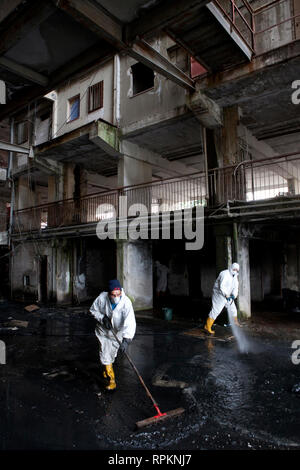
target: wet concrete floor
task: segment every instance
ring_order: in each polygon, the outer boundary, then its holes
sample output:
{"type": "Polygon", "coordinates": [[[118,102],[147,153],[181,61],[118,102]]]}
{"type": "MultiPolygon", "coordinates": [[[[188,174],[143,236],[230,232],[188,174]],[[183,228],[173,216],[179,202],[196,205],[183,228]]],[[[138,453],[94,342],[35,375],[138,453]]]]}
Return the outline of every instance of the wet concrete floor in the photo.
{"type": "Polygon", "coordinates": [[[292,363],[292,341],[287,337],[283,340],[254,334],[244,329],[250,343],[250,352],[240,353],[236,340],[220,341],[209,338],[199,338],[182,334],[192,325],[137,317],[137,334],[128,351],[163,411],[184,407],[186,412],[179,417],[136,431],[135,422],[155,415],[155,410],[125,357],[116,359],[115,368],[118,389],[112,393],[104,392],[98,359],[98,343],[93,331],[94,323],[90,316],[79,309],[47,308],[28,314],[18,305],[9,303],[0,305],[0,338],[6,345],[6,364],[0,364],[0,449],[93,450],[138,450],[251,449],[300,449],[300,366],[292,363]],[[27,320],[29,325],[8,330],[11,319],[27,320]]]}

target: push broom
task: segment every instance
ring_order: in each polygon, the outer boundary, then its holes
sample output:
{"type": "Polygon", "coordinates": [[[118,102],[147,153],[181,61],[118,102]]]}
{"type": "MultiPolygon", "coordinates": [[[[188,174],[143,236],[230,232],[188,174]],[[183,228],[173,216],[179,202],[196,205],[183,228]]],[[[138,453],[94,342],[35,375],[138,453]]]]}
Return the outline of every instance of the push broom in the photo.
{"type": "MultiPolygon", "coordinates": [[[[124,353],[131,366],[138,377],[147,394],[156,410],[157,414],[155,416],[136,422],[137,428],[142,428],[146,426],[157,422],[163,420],[170,418],[175,417],[185,412],[184,408],[179,408],[163,413],[161,412],[157,403],[153,397],[136,367],[129,355],[125,350],[124,353]]],[[[110,323],[112,332],[120,347],[121,343],[116,334],[112,326],[111,321],[110,323]]]]}

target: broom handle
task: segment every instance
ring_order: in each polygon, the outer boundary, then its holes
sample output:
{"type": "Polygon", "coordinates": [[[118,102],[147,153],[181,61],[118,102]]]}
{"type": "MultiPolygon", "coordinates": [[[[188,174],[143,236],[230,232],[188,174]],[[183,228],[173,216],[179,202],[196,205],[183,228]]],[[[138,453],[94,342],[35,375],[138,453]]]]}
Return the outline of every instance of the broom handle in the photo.
{"type": "MultiPolygon", "coordinates": [[[[159,413],[160,413],[160,411],[157,404],[149,390],[141,376],[138,371],[135,365],[130,357],[126,351],[124,351],[124,353],[130,364],[138,377],[148,396],[151,400],[154,406],[159,413]]],[[[115,338],[119,345],[120,347],[121,345],[121,343],[116,334],[112,326],[111,321],[110,322],[111,326],[111,330],[115,338]]]]}

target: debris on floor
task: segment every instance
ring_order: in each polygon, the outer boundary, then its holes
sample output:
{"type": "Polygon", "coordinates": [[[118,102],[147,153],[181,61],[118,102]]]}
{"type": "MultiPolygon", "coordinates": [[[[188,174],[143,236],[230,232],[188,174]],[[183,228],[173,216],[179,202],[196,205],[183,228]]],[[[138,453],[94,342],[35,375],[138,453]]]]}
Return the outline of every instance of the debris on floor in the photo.
{"type": "Polygon", "coordinates": [[[9,322],[9,326],[16,327],[20,327],[27,328],[29,322],[27,321],[16,320],[12,320],[9,322]]]}
{"type": "Polygon", "coordinates": [[[24,308],[25,310],[29,312],[32,312],[40,309],[40,307],[36,306],[38,305],[33,304],[25,307],[24,308]]]}
{"type": "Polygon", "coordinates": [[[202,339],[212,338],[214,340],[221,341],[225,342],[230,341],[235,338],[234,337],[231,333],[231,331],[227,331],[224,333],[223,331],[217,334],[208,336],[204,331],[202,328],[194,328],[183,332],[182,334],[185,335],[191,336],[202,339]]]}

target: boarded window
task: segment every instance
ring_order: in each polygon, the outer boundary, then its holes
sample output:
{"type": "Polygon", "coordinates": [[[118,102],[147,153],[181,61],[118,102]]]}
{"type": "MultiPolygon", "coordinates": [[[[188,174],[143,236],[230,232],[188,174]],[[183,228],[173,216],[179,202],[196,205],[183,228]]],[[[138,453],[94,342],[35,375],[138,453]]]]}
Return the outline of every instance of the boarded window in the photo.
{"type": "Polygon", "coordinates": [[[137,63],[131,67],[133,80],[133,95],[146,91],[154,87],[154,73],[152,69],[148,67],[141,63],[137,63]]]}
{"type": "Polygon", "coordinates": [[[22,121],[24,122],[19,122],[16,127],[16,138],[17,142],[15,142],[19,145],[24,143],[28,141],[28,121],[22,121]]]}
{"type": "Polygon", "coordinates": [[[103,107],[103,81],[101,81],[97,83],[96,84],[89,87],[88,96],[88,111],[89,113],[94,111],[103,107]]]}
{"type": "Polygon", "coordinates": [[[80,112],[80,95],[77,95],[69,99],[69,110],[68,114],[69,118],[68,117],[68,122],[70,122],[74,120],[79,118],[80,112]]]}

